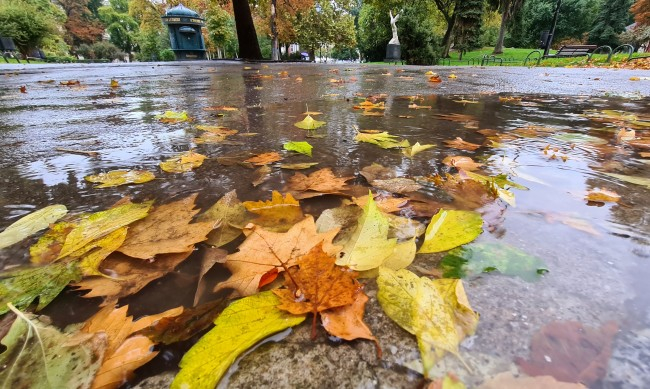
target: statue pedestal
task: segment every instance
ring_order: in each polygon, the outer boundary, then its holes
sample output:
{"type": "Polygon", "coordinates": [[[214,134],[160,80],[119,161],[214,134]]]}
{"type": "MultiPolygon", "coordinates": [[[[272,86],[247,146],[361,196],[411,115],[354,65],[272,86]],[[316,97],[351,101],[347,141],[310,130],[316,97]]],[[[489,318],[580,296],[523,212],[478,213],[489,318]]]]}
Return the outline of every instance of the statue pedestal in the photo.
{"type": "Polygon", "coordinates": [[[401,45],[399,44],[390,44],[390,42],[387,46],[386,52],[386,56],[384,62],[394,62],[401,61],[401,45]]]}

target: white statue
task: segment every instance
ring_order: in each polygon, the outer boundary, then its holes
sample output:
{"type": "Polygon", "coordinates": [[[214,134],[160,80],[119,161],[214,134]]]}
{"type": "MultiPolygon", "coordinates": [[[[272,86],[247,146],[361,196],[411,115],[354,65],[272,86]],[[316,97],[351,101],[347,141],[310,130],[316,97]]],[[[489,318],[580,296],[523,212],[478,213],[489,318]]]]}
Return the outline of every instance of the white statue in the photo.
{"type": "Polygon", "coordinates": [[[400,45],[397,33],[396,21],[397,22],[401,14],[397,13],[394,17],[391,10],[389,10],[390,20],[392,32],[392,39],[389,41],[389,45],[390,44],[400,45]]]}

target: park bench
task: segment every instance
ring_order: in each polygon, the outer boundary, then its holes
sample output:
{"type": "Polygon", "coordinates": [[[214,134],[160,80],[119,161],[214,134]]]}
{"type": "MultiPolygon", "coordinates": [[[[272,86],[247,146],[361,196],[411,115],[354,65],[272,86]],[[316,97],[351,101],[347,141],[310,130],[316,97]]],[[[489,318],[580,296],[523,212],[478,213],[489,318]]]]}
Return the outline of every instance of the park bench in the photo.
{"type": "Polygon", "coordinates": [[[15,58],[20,64],[20,61],[16,55],[17,50],[15,45],[12,39],[8,37],[0,37],[0,52],[2,52],[2,56],[5,62],[9,63],[7,56],[15,58]]]}
{"type": "Polygon", "coordinates": [[[584,45],[564,45],[554,54],[541,55],[540,50],[535,50],[528,54],[528,55],[524,61],[524,67],[530,61],[536,60],[536,65],[539,65],[542,59],[565,58],[587,56],[590,61],[593,54],[608,54],[607,62],[610,61],[612,54],[612,50],[610,46],[584,45]],[[530,58],[536,54],[537,58],[530,58]]]}

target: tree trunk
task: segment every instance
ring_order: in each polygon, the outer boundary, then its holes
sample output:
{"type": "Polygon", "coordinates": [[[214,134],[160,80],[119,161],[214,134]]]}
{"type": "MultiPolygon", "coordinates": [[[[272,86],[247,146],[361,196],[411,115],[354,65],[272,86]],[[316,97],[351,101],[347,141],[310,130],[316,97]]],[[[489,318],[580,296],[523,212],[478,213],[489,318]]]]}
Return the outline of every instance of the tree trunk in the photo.
{"type": "Polygon", "coordinates": [[[309,48],[308,53],[310,58],[310,62],[316,62],[315,49],[316,48],[309,48]]]}
{"type": "Polygon", "coordinates": [[[450,19],[448,21],[448,26],[444,36],[442,44],[443,46],[443,52],[442,57],[444,58],[448,58],[452,40],[451,38],[453,30],[455,26],[456,17],[456,13],[454,12],[450,19]]]}
{"type": "Polygon", "coordinates": [[[257,37],[248,0],[232,0],[237,33],[240,53],[241,58],[252,60],[261,60],[262,56],[257,37]]]}
{"type": "Polygon", "coordinates": [[[276,19],[276,0],[271,0],[271,22],[272,44],[272,61],[276,61],[280,60],[279,50],[278,35],[276,19]]]}
{"type": "Polygon", "coordinates": [[[506,12],[504,11],[502,15],[501,24],[499,32],[498,38],[493,54],[501,54],[503,53],[503,49],[506,27],[507,23],[506,12]]]}

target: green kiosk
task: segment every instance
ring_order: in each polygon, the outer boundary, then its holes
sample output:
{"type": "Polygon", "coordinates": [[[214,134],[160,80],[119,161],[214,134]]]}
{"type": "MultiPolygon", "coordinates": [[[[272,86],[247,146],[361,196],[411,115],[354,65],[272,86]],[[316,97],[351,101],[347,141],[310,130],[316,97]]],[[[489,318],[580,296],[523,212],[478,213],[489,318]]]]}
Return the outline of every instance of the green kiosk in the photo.
{"type": "Polygon", "coordinates": [[[204,40],[201,32],[201,28],[204,24],[204,19],[201,18],[198,13],[180,4],[168,10],[162,18],[164,24],[168,27],[172,49],[174,52],[177,60],[201,60],[206,59],[206,52],[204,40]]]}

